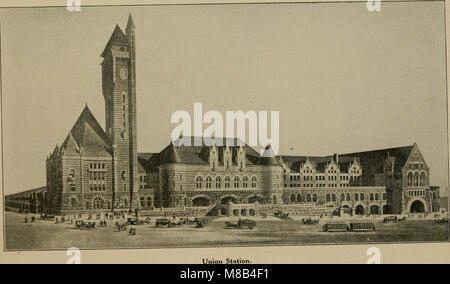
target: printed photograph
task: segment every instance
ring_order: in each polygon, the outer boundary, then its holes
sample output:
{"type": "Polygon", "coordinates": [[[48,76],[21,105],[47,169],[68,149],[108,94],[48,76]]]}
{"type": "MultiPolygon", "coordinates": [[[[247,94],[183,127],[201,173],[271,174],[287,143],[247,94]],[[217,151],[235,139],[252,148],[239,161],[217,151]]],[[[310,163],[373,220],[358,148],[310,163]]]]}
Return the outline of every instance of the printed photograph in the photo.
{"type": "Polygon", "coordinates": [[[272,246],[439,242],[449,242],[448,207],[448,143],[445,5],[439,1],[382,2],[380,9],[369,9],[367,2],[341,3],[317,3],[125,6],[0,8],[1,42],[1,76],[4,251],[88,249],[272,246]]]}

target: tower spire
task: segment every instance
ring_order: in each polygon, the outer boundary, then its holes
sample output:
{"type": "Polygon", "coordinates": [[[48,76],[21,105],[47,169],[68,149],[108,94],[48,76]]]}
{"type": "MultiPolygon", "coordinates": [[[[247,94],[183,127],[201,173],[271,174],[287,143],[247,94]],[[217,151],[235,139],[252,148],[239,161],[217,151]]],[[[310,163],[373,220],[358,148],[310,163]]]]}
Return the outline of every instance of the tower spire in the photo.
{"type": "Polygon", "coordinates": [[[133,30],[136,28],[131,14],[130,12],[128,19],[127,25],[126,27],[126,31],[133,30]]]}

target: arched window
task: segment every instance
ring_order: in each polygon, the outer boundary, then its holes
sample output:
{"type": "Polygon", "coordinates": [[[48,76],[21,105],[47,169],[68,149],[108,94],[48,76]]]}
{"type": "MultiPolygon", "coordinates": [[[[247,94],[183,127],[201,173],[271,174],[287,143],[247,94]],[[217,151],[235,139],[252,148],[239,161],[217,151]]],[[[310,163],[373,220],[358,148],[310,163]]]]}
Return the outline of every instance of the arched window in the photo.
{"type": "Polygon", "coordinates": [[[302,197],[299,193],[297,196],[297,203],[301,203],[302,201],[302,197]]]}
{"type": "Polygon", "coordinates": [[[206,179],[206,187],[207,189],[211,188],[212,184],[212,179],[209,175],[206,179]]]}
{"type": "Polygon", "coordinates": [[[196,185],[197,189],[201,189],[202,187],[202,177],[198,176],[200,177],[197,177],[196,181],[196,185]]]}
{"type": "Polygon", "coordinates": [[[359,201],[359,194],[356,193],[354,197],[355,197],[355,201],[359,201]]]}
{"type": "Polygon", "coordinates": [[[316,203],[317,202],[317,198],[318,199],[316,194],[314,194],[313,197],[313,202],[316,203]]]}
{"type": "Polygon", "coordinates": [[[373,201],[374,199],[374,195],[372,192],[370,195],[370,201],[373,201]]]}
{"type": "Polygon", "coordinates": [[[331,202],[331,198],[330,194],[327,194],[326,197],[326,202],[331,202]]]}
{"type": "Polygon", "coordinates": [[[249,179],[246,175],[244,178],[243,176],[243,181],[242,186],[243,188],[247,188],[248,186],[249,179]]]}
{"type": "Polygon", "coordinates": [[[311,202],[312,201],[311,196],[310,194],[307,194],[307,198],[306,196],[307,202],[311,202]]]}
{"type": "Polygon", "coordinates": [[[291,203],[295,203],[296,199],[294,194],[293,193],[290,197],[290,199],[291,203]]]}
{"type": "Polygon", "coordinates": [[[336,194],[332,194],[332,202],[336,202],[336,194]]]}
{"type": "Polygon", "coordinates": [[[94,201],[94,209],[102,209],[103,207],[103,200],[99,198],[96,198],[94,201]]]}
{"type": "Polygon", "coordinates": [[[346,196],[346,201],[351,201],[351,197],[349,193],[347,193],[346,196]]]}
{"type": "Polygon", "coordinates": [[[416,172],[414,175],[414,186],[418,186],[419,184],[419,173],[416,172]]]}
{"type": "Polygon", "coordinates": [[[231,180],[231,178],[227,176],[226,178],[225,176],[225,188],[230,188],[231,180]]]}
{"type": "Polygon", "coordinates": [[[425,174],[426,173],[422,172],[420,174],[420,186],[425,186],[425,174]]]}
{"type": "Polygon", "coordinates": [[[342,193],[341,196],[341,200],[340,198],[341,202],[344,201],[345,201],[345,194],[342,193]]]}
{"type": "Polygon", "coordinates": [[[141,197],[140,199],[140,203],[141,207],[146,207],[145,201],[144,197],[141,197]]]}
{"type": "Polygon", "coordinates": [[[147,205],[146,203],[147,207],[152,207],[153,205],[152,201],[152,197],[148,197],[146,201],[147,205]]]}
{"type": "Polygon", "coordinates": [[[216,188],[219,189],[221,188],[221,177],[217,176],[216,179],[216,188]]]}
{"type": "Polygon", "coordinates": [[[383,197],[382,197],[384,201],[387,199],[386,194],[387,193],[383,193],[383,197]]]}
{"type": "Polygon", "coordinates": [[[407,178],[408,182],[408,186],[412,186],[413,184],[413,174],[412,172],[408,172],[407,178]]]}
{"type": "Polygon", "coordinates": [[[257,186],[257,178],[256,177],[252,177],[252,183],[251,184],[252,188],[256,188],[257,186]]]}
{"type": "Polygon", "coordinates": [[[379,199],[379,195],[377,192],[375,195],[375,200],[378,201],[379,199]]]}
{"type": "Polygon", "coordinates": [[[234,188],[239,188],[239,185],[240,181],[239,177],[235,177],[234,180],[234,188]]]}

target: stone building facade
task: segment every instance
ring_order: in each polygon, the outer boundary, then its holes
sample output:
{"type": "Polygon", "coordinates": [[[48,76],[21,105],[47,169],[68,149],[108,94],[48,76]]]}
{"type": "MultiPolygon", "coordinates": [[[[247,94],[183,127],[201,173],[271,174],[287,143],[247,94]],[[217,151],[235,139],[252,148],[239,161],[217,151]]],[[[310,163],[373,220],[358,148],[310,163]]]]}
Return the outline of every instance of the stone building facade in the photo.
{"type": "Polygon", "coordinates": [[[147,154],[137,154],[137,130],[136,107],[135,26],[130,14],[125,34],[117,24],[101,56],[103,60],[102,65],[102,80],[103,94],[105,101],[105,130],[101,127],[87,106],[83,111],[62,145],[56,147],[46,160],[47,184],[46,208],[53,213],[63,213],[93,211],[128,210],[140,209],[141,205],[145,208],[153,208],[154,195],[147,182],[147,173],[139,161],[147,159],[147,154]]]}
{"type": "Polygon", "coordinates": [[[352,212],[360,213],[363,208],[365,213],[379,213],[400,214],[418,212],[435,212],[437,206],[433,206],[433,202],[439,194],[439,187],[430,188],[429,179],[430,170],[417,145],[415,144],[410,146],[363,152],[320,157],[288,156],[280,156],[279,158],[284,170],[284,203],[306,203],[311,202],[321,204],[334,204],[338,206],[348,206],[352,212]],[[357,209],[358,204],[362,206],[357,209]]]}
{"type": "Polygon", "coordinates": [[[262,156],[240,140],[227,138],[215,138],[207,146],[201,137],[185,137],[171,143],[159,153],[138,153],[137,149],[135,25],[130,14],[125,34],[117,24],[101,56],[103,97],[105,101],[105,129],[101,127],[87,105],[60,147],[56,147],[46,160],[47,182],[44,206],[46,211],[54,213],[125,210],[151,210],[157,208],[175,208],[210,207],[220,214],[229,214],[230,204],[256,204],[270,210],[283,209],[284,205],[294,212],[318,211],[322,207],[324,212],[338,212],[342,214],[368,214],[424,212],[434,211],[439,194],[439,188],[430,189],[429,180],[430,171],[417,145],[363,152],[326,156],[274,156],[269,144],[262,156]],[[187,145],[180,141],[191,141],[187,145]]]}

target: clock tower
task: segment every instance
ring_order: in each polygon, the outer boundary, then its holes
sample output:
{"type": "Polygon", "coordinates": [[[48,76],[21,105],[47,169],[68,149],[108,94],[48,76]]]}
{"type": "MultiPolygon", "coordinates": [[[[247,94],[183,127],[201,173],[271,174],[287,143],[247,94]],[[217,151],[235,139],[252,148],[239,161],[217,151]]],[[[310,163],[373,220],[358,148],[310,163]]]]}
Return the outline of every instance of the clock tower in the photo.
{"type": "Polygon", "coordinates": [[[106,127],[105,131],[111,142],[113,150],[113,209],[133,209],[139,207],[138,186],[137,136],[136,99],[135,25],[130,14],[125,34],[117,24],[113,33],[101,55],[103,59],[102,65],[102,86],[105,103],[106,127]]]}

